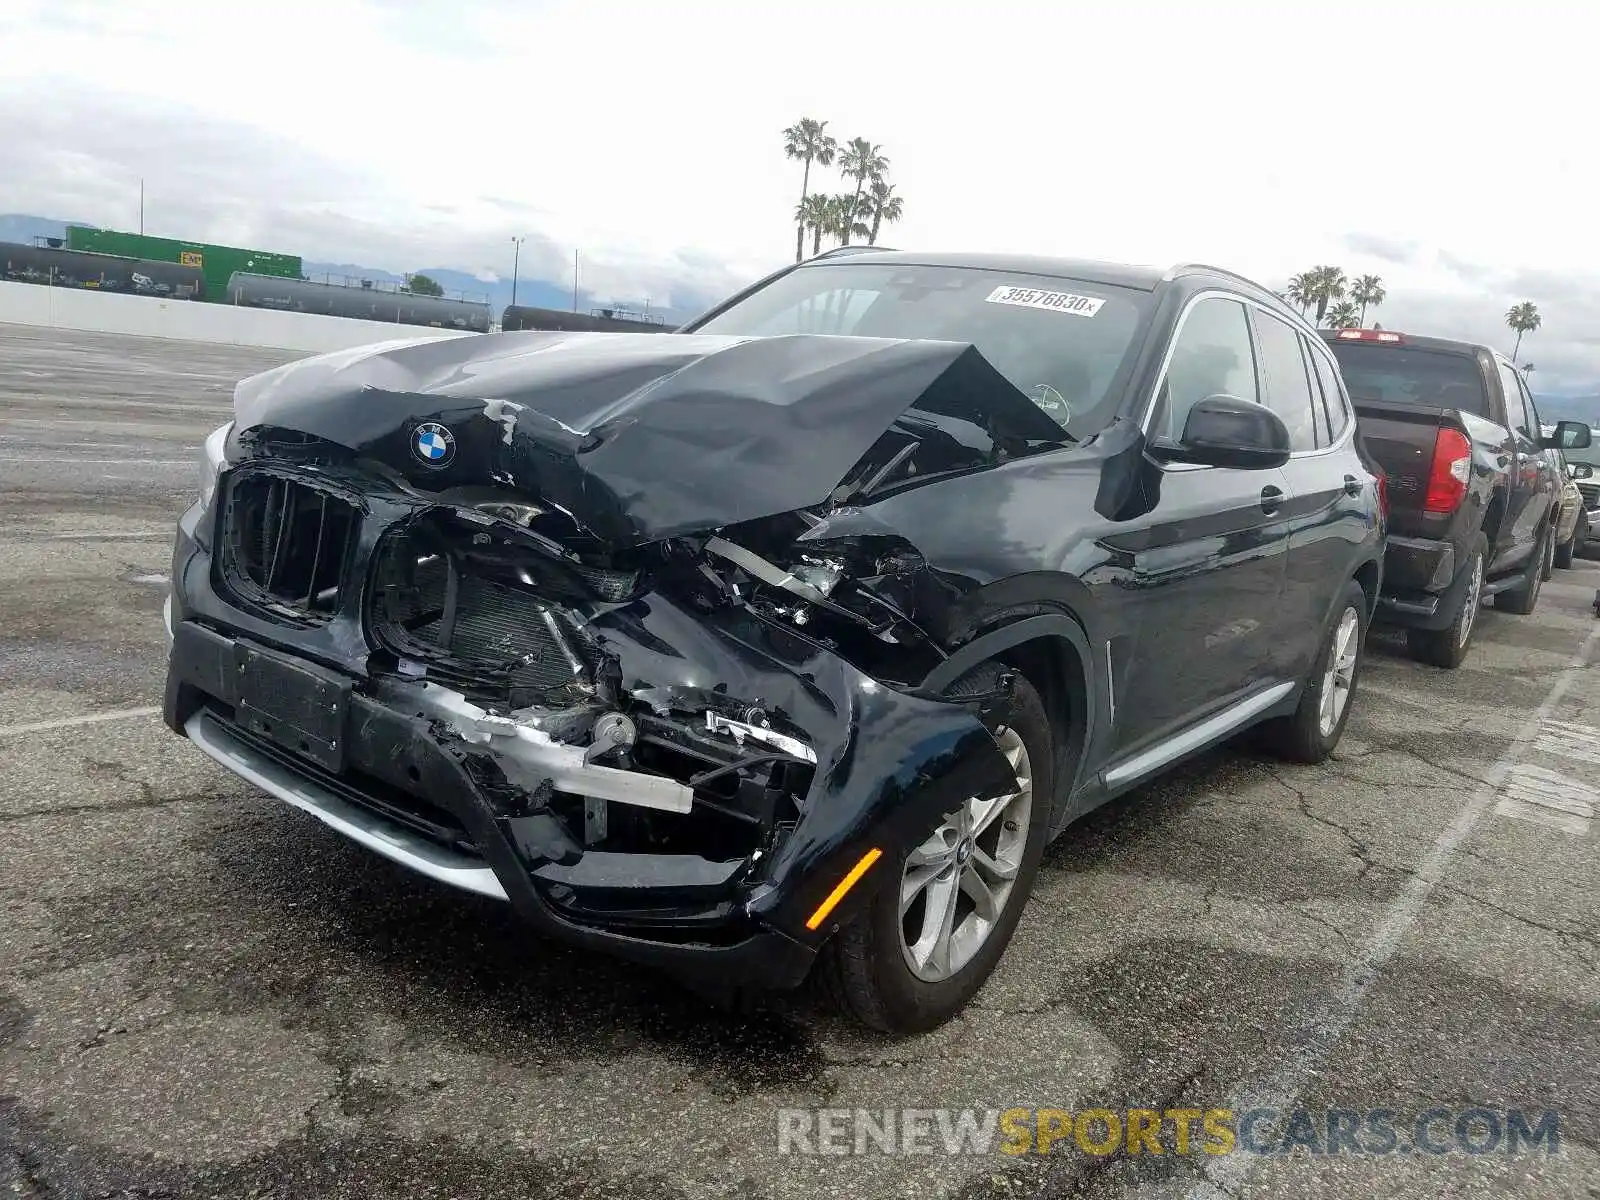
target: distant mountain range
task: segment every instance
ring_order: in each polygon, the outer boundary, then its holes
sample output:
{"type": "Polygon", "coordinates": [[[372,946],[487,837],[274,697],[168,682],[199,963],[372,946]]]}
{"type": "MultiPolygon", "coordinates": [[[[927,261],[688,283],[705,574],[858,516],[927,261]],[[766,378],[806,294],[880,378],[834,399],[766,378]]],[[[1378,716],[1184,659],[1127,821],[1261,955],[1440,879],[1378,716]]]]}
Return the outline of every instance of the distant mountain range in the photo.
{"type": "MultiPolygon", "coordinates": [[[[425,275],[437,282],[449,296],[488,302],[495,320],[512,300],[512,283],[508,278],[485,282],[473,273],[445,266],[419,268],[415,273],[425,275]]],[[[0,214],[0,242],[32,244],[36,237],[64,238],[67,224],[89,225],[85,222],[66,221],[25,214],[0,214]]],[[[393,284],[404,283],[405,275],[358,264],[302,260],[302,271],[308,279],[340,283],[359,280],[393,284]]],[[[572,285],[524,276],[518,279],[515,291],[516,301],[519,305],[565,310],[575,308],[572,285]]],[[[649,311],[671,325],[682,323],[712,303],[710,296],[692,311],[676,311],[654,306],[649,311]]],[[[580,287],[576,307],[585,312],[602,306],[602,300],[580,287]]],[[[631,302],[607,298],[603,307],[624,309],[636,314],[644,310],[643,300],[631,302]]]]}

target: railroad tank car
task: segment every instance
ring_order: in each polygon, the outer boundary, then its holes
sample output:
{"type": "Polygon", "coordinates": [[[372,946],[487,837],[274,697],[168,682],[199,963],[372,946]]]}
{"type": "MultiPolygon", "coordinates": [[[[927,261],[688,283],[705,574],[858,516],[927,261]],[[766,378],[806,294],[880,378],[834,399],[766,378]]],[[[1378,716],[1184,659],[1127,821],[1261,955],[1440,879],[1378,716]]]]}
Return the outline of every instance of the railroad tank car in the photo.
{"type": "Polygon", "coordinates": [[[0,278],[4,280],[173,299],[205,300],[205,277],[199,268],[162,261],[132,258],[46,246],[0,243],[0,278]]]}
{"type": "Polygon", "coordinates": [[[490,311],[488,303],[417,295],[411,293],[235,272],[228,283],[226,302],[243,306],[484,333],[489,331],[490,311]]]}
{"type": "Polygon", "coordinates": [[[503,311],[501,325],[503,331],[524,330],[588,332],[614,331],[619,332],[669,332],[673,327],[657,321],[608,315],[606,309],[596,313],[582,313],[525,306],[510,305],[503,311]]]}

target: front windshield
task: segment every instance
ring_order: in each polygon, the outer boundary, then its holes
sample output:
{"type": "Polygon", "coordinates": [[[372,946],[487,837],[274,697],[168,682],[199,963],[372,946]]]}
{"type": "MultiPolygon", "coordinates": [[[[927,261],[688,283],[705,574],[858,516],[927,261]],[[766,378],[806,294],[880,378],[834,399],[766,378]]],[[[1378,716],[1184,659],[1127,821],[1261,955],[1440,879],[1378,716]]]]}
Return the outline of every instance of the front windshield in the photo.
{"type": "Polygon", "coordinates": [[[971,343],[995,368],[1079,441],[1100,432],[1113,416],[1151,299],[1150,293],[1078,280],[972,268],[839,262],[806,266],[792,271],[693,329],[698,333],[753,336],[824,334],[900,339],[931,339],[971,343]]]}

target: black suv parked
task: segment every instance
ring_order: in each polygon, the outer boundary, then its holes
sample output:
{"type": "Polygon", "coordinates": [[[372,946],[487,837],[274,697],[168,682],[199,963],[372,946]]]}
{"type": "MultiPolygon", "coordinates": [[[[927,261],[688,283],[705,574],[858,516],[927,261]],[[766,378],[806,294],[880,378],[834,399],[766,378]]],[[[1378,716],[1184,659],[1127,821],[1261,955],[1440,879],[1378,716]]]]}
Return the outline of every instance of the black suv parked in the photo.
{"type": "Polygon", "coordinates": [[[1494,596],[1496,610],[1531,614],[1554,557],[1559,500],[1566,482],[1545,450],[1587,447],[1591,436],[1584,422],[1561,421],[1552,436],[1545,439],[1531,394],[1511,361],[1484,345],[1382,330],[1349,329],[1322,333],[1338,358],[1368,448],[1387,474],[1392,515],[1378,618],[1407,628],[1410,648],[1422,660],[1444,668],[1458,667],[1467,654],[1481,598],[1494,596]]]}
{"type": "Polygon", "coordinates": [[[1313,329],[1267,290],[1212,267],[1155,271],[1074,261],[875,252],[829,256],[778,272],[675,334],[511,333],[386,345],[298,362],[241,383],[234,422],[207,441],[208,484],[180,523],[173,563],[166,721],[232,770],[384,856],[446,883],[510,901],[537,929],[720,986],[797,984],[818,957],[852,1012],[882,1029],[926,1028],[958,1010],[987,977],[1014,931],[1045,843],[1083,813],[1251,725],[1296,760],[1320,761],[1340,738],[1359,671],[1364,629],[1381,581],[1382,499],[1331,356],[1313,329]]]}

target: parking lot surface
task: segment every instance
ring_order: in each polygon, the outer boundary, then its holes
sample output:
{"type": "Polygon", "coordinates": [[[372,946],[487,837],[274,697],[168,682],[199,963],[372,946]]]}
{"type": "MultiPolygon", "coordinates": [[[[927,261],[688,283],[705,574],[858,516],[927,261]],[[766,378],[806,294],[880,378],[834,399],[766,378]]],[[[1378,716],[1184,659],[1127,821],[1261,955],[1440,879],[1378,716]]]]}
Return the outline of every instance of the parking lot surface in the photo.
{"type": "Polygon", "coordinates": [[[163,728],[156,713],[165,663],[160,615],[172,522],[195,491],[199,442],[225,415],[233,381],[291,355],[0,326],[0,1193],[28,1197],[452,1197],[1151,1196],[1600,1196],[1600,644],[1594,563],[1555,573],[1531,618],[1484,611],[1467,666],[1453,673],[1412,664],[1389,636],[1373,635],[1351,722],[1334,762],[1293,768],[1231,745],[1088,818],[1048,850],[1033,901],[997,974],[964,1016],[931,1036],[889,1042],[843,1025],[807,993],[746,1012],[726,1013],[644,971],[530,939],[501,906],[415,878],[240,782],[163,728]],[[782,1111],[1016,1108],[1360,1111],[1488,1108],[1559,1114],[1559,1148],[1487,1153],[1085,1154],[1067,1137],[1052,1153],[780,1154],[782,1111]]]}

